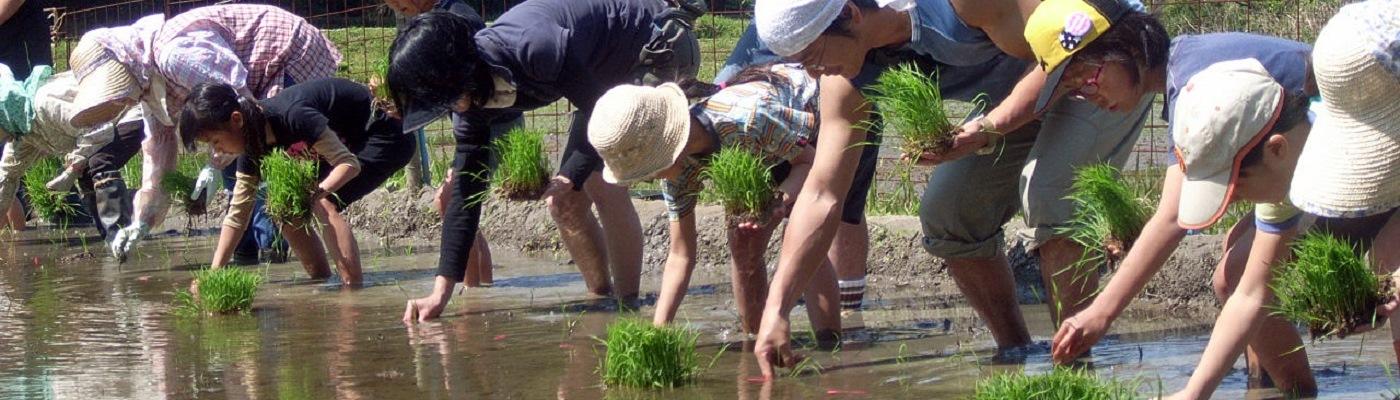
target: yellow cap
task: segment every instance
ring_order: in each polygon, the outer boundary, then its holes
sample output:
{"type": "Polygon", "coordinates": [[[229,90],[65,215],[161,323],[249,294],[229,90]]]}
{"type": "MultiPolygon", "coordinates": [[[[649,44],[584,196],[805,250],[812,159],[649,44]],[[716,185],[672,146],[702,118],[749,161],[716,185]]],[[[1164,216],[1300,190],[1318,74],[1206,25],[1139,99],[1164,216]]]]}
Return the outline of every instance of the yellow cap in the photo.
{"type": "Polygon", "coordinates": [[[1078,51],[1103,34],[1115,22],[1132,10],[1120,0],[1045,0],[1036,8],[1027,21],[1024,36],[1035,54],[1038,65],[1049,75],[1036,104],[1036,112],[1042,112],[1052,98],[1070,58],[1078,51]]]}

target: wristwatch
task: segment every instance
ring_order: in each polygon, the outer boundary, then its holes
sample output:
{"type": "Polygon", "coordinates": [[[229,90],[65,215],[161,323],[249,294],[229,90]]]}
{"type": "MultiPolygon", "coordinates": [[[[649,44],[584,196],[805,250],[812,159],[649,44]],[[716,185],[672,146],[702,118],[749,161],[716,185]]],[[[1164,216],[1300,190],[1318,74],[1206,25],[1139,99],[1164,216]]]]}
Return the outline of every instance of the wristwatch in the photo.
{"type": "Polygon", "coordinates": [[[980,132],[984,134],[988,137],[987,144],[974,152],[978,155],[988,155],[994,152],[998,144],[1002,141],[1003,133],[998,130],[993,122],[984,114],[977,117],[975,120],[981,127],[980,132]]]}

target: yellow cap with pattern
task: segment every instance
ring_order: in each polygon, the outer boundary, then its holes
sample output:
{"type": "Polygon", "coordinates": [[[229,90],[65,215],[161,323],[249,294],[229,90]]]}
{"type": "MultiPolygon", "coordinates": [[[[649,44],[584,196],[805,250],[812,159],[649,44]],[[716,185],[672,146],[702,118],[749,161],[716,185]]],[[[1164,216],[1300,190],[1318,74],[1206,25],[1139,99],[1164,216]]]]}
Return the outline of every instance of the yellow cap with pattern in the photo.
{"type": "Polygon", "coordinates": [[[1112,24],[1132,10],[1128,5],[1119,0],[1047,0],[1038,5],[1027,21],[1024,35],[1035,55],[1038,65],[1049,75],[1036,104],[1036,112],[1042,112],[1052,98],[1070,58],[1078,51],[1103,34],[1112,24]]]}

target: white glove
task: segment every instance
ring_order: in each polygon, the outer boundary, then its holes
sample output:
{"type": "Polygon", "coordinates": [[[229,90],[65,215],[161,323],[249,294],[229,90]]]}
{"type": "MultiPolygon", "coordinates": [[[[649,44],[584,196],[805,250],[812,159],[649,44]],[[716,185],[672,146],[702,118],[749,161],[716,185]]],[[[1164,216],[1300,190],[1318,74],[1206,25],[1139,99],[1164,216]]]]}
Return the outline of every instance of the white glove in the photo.
{"type": "Polygon", "coordinates": [[[73,174],[71,169],[64,169],[58,176],[46,183],[46,188],[51,191],[63,193],[67,192],[72,188],[73,184],[77,177],[73,174]]]}
{"type": "Polygon", "coordinates": [[[205,201],[211,201],[217,190],[223,186],[222,178],[222,174],[210,166],[205,166],[199,173],[196,179],[195,186],[189,196],[190,200],[198,200],[202,192],[205,197],[205,201]]]}
{"type": "Polygon", "coordinates": [[[150,228],[143,223],[137,221],[128,226],[117,231],[114,235],[112,241],[109,246],[113,256],[119,260],[124,262],[127,256],[135,247],[149,232],[150,228]]]}

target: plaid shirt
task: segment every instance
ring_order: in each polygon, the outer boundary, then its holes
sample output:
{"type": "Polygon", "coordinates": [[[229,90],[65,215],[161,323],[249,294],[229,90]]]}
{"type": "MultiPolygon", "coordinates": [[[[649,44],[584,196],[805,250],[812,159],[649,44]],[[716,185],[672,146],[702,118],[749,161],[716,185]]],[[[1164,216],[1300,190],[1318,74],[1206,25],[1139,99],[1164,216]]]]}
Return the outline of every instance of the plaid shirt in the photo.
{"type": "MultiPolygon", "coordinates": [[[[206,82],[222,82],[247,91],[259,99],[268,98],[280,91],[286,82],[301,82],[335,75],[341,56],[333,43],[316,28],[302,18],[280,8],[262,5],[232,4],[197,8],[165,20],[158,33],[150,36],[129,35],[127,40],[153,40],[144,46],[130,45],[126,47],[149,49],[149,58],[144,59],[148,73],[158,73],[166,84],[168,115],[176,117],[194,86],[206,82]]],[[[146,140],[142,142],[143,164],[142,186],[134,198],[134,219],[152,225],[165,207],[166,197],[158,192],[160,180],[173,166],[179,149],[173,126],[159,122],[149,111],[146,115],[146,140]]]]}
{"type": "MultiPolygon", "coordinates": [[[[764,81],[751,82],[727,87],[704,102],[694,106],[693,113],[703,116],[702,120],[708,120],[707,130],[718,138],[721,147],[740,147],[752,151],[773,163],[795,159],[815,136],[818,120],[816,112],[817,82],[799,66],[788,64],[772,66],[772,71],[788,78],[788,85],[776,86],[764,81]]],[[[705,188],[701,176],[705,165],[701,159],[682,157],[683,169],[677,179],[661,180],[662,190],[671,221],[693,213],[699,193],[705,188]]]]}

